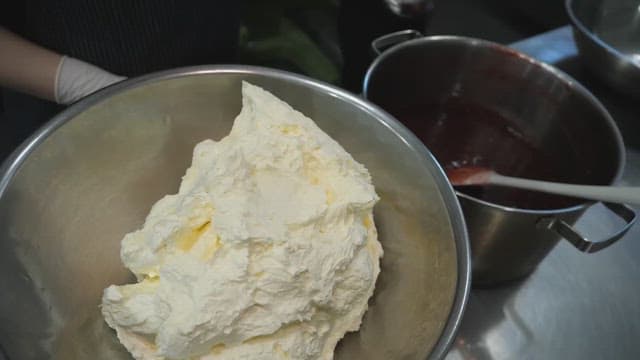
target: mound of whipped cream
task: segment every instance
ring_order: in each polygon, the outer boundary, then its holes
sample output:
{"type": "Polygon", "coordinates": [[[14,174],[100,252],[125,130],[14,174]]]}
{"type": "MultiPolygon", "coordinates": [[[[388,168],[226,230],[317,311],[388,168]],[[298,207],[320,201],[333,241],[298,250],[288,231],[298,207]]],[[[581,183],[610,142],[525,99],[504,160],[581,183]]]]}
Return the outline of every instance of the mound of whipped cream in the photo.
{"type": "Polygon", "coordinates": [[[229,135],[219,141],[206,140],[195,146],[191,168],[186,171],[177,194],[165,196],[153,206],[142,228],[125,236],[121,246],[121,260],[137,277],[138,283],[120,286],[110,285],[104,292],[101,309],[107,324],[116,330],[120,341],[136,359],[332,359],[335,346],[345,333],[359,328],[378,275],[381,249],[371,211],[378,199],[368,171],[311,120],[265,90],[245,82],[242,86],[243,106],[229,135]]]}

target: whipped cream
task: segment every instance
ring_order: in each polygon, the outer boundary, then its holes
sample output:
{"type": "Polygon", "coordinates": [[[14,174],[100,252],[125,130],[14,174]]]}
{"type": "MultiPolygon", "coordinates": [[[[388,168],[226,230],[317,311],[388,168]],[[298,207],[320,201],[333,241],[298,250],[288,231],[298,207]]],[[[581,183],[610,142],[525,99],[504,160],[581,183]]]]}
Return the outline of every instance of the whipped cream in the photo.
{"type": "Polygon", "coordinates": [[[378,199],[367,170],[308,118],[268,92],[245,82],[242,86],[243,106],[229,135],[219,141],[206,140],[195,146],[191,168],[186,171],[177,194],[165,196],[153,206],[142,228],[125,236],[121,248],[122,261],[137,277],[138,283],[120,286],[112,285],[105,289],[102,301],[102,313],[108,325],[115,329],[121,342],[136,359],[332,359],[335,346],[345,333],[359,328],[378,275],[381,249],[371,211],[378,199]]]}

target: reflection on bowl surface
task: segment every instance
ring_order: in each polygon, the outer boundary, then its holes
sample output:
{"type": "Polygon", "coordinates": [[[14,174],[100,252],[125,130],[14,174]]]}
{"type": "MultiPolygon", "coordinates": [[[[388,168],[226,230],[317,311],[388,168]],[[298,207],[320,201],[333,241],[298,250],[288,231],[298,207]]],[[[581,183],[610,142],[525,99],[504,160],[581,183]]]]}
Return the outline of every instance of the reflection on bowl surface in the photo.
{"type": "Polygon", "coordinates": [[[597,76],[604,82],[620,92],[640,99],[640,0],[566,0],[566,9],[574,29],[574,38],[582,60],[590,71],[597,76]]]}
{"type": "MultiPolygon", "coordinates": [[[[597,13],[592,26],[592,30],[600,39],[627,56],[640,67],[640,1],[634,2],[630,2],[625,6],[624,1],[622,6],[611,7],[604,7],[597,13]]],[[[616,3],[621,3],[617,0],[616,3]]]]}

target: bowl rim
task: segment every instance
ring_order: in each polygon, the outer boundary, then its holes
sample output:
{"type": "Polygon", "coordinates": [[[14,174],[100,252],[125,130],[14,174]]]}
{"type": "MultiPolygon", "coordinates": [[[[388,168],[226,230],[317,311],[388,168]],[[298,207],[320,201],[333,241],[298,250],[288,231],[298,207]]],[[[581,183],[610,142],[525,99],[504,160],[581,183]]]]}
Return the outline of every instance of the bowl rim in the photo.
{"type": "Polygon", "coordinates": [[[61,126],[89,108],[119,93],[153,83],[181,77],[225,73],[250,75],[255,74],[270,76],[317,89],[330,95],[349,102],[371,115],[401,139],[403,143],[420,156],[424,166],[431,170],[435,182],[448,213],[456,249],[457,275],[454,295],[447,319],[437,340],[434,344],[428,356],[429,359],[442,359],[448,352],[453,343],[460,325],[469,296],[471,281],[471,267],[470,248],[467,230],[459,201],[441,166],[429,151],[415,135],[396,119],[377,106],[363,98],[332,85],[304,76],[285,71],[256,66],[240,65],[202,65],[170,69],[131,78],[104,88],[76,102],[49,120],[18,146],[4,161],[0,167],[0,203],[8,187],[22,165],[33,151],[61,126]]]}
{"type": "Polygon", "coordinates": [[[574,30],[579,32],[593,43],[604,50],[610,55],[623,62],[628,66],[630,66],[640,70],[640,64],[634,61],[627,55],[623,53],[616,48],[610,45],[599,37],[594,34],[580,18],[574,9],[575,0],[565,0],[564,3],[565,9],[574,30]]]}
{"type": "MultiPolygon", "coordinates": [[[[619,165],[611,180],[611,184],[615,183],[620,180],[626,163],[626,154],[622,135],[611,115],[603,104],[585,87],[567,73],[549,64],[534,58],[522,52],[505,45],[482,39],[470,37],[453,35],[434,35],[416,38],[399,43],[386,50],[377,57],[369,67],[364,78],[362,92],[364,98],[370,101],[369,96],[369,91],[371,80],[375,71],[385,59],[409,47],[420,46],[433,43],[450,43],[462,46],[478,46],[504,54],[515,56],[521,61],[527,62],[553,75],[577,94],[589,102],[600,114],[612,133],[619,158],[619,165]]],[[[586,200],[579,204],[569,207],[553,209],[531,209],[511,207],[490,202],[468,195],[456,190],[456,195],[463,198],[504,212],[530,214],[545,216],[582,211],[596,202],[586,200]]]]}

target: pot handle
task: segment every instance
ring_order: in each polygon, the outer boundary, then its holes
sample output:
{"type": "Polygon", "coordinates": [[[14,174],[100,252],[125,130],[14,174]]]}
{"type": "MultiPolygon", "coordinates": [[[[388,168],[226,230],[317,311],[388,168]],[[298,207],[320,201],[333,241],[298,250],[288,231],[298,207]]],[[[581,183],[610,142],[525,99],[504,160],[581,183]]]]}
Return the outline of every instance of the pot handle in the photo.
{"type": "Polygon", "coordinates": [[[423,37],[423,34],[416,30],[409,29],[390,33],[379,37],[373,40],[371,44],[372,49],[376,56],[381,54],[385,50],[389,48],[394,45],[410,40],[417,38],[423,37]]]}
{"type": "Polygon", "coordinates": [[[636,219],[636,213],[632,208],[626,205],[603,202],[606,207],[616,215],[624,220],[626,223],[620,230],[604,240],[595,242],[590,241],[574,229],[573,227],[562,220],[554,217],[545,217],[540,219],[537,225],[554,232],[570,242],[579,250],[586,253],[593,253],[601,250],[611,245],[623,237],[632,226],[636,219]]]}

